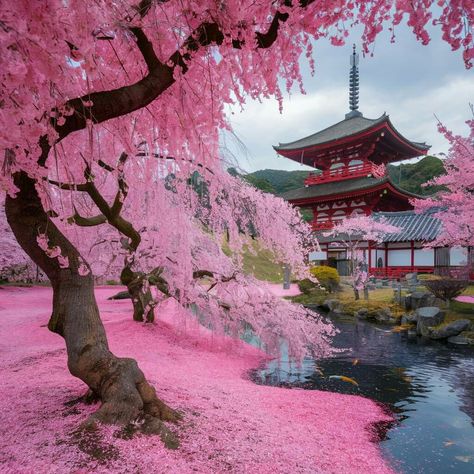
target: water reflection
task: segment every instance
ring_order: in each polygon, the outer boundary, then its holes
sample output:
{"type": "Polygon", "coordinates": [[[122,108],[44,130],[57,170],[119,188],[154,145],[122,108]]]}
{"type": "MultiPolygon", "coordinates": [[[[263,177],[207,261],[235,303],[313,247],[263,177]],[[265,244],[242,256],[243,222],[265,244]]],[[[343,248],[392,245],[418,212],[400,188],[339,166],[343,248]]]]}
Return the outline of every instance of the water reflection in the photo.
{"type": "Polygon", "coordinates": [[[273,361],[265,368],[254,373],[255,382],[271,385],[283,385],[361,395],[366,396],[390,406],[398,422],[388,433],[381,446],[397,470],[408,473],[474,473],[474,352],[472,348],[450,345],[441,342],[424,340],[401,333],[393,333],[389,329],[360,321],[338,319],[335,324],[342,330],[334,340],[335,346],[349,349],[335,358],[316,361],[307,358],[300,368],[290,364],[285,354],[279,361],[273,361]],[[355,380],[359,386],[341,380],[329,379],[331,375],[345,376],[355,380]]]}

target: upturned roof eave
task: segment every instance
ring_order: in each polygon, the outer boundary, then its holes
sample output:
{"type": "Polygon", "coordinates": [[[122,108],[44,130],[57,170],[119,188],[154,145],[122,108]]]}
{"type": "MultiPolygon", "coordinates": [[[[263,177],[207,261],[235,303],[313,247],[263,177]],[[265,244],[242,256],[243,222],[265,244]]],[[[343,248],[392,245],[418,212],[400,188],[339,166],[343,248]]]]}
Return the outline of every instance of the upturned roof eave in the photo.
{"type": "MultiPolygon", "coordinates": [[[[384,113],[382,116],[376,119],[367,119],[370,123],[366,126],[352,133],[343,134],[339,136],[319,142],[315,139],[322,134],[330,129],[334,128],[347,121],[347,119],[341,121],[331,126],[308,136],[292,142],[284,143],[277,145],[273,145],[273,149],[278,153],[288,158],[293,159],[283,153],[285,152],[290,153],[303,152],[303,150],[319,148],[322,150],[337,144],[341,141],[349,142],[362,134],[367,134],[372,129],[376,132],[378,127],[382,124],[386,125],[388,129],[397,140],[403,145],[413,150],[418,156],[427,152],[431,147],[425,143],[411,141],[406,138],[395,128],[390,120],[389,116],[384,113]],[[306,145],[304,141],[309,141],[306,145]]],[[[349,119],[350,120],[357,119],[357,117],[349,119]]]]}
{"type": "MultiPolygon", "coordinates": [[[[334,124],[329,126],[319,131],[297,140],[291,142],[281,143],[278,145],[274,145],[272,146],[275,151],[298,151],[308,147],[308,146],[323,145],[333,142],[335,139],[330,139],[310,145],[303,146],[299,145],[302,142],[317,136],[329,130],[338,126],[343,123],[348,121],[349,119],[344,119],[334,124]]],[[[341,136],[336,139],[348,138],[352,136],[356,136],[362,132],[364,132],[376,125],[383,122],[388,116],[384,113],[382,116],[376,119],[370,119],[364,118],[372,123],[368,124],[367,127],[361,129],[353,133],[349,133],[341,136]]],[[[359,117],[354,117],[349,120],[352,120],[359,117]]]]}
{"type": "MultiPolygon", "coordinates": [[[[378,179],[372,178],[373,180],[365,185],[349,190],[342,190],[331,193],[316,195],[300,196],[292,197],[287,195],[293,191],[280,194],[280,197],[295,205],[304,204],[309,204],[316,201],[328,201],[336,199],[337,197],[346,198],[352,195],[356,196],[359,195],[377,191],[382,186],[386,184],[397,194],[404,197],[408,200],[413,199],[423,199],[423,196],[407,191],[394,184],[392,180],[388,177],[378,179]]],[[[292,191],[304,190],[308,189],[306,186],[292,191]]],[[[321,184],[309,186],[309,188],[314,187],[321,186],[321,184]]],[[[348,182],[351,180],[345,180],[348,182]]]]}

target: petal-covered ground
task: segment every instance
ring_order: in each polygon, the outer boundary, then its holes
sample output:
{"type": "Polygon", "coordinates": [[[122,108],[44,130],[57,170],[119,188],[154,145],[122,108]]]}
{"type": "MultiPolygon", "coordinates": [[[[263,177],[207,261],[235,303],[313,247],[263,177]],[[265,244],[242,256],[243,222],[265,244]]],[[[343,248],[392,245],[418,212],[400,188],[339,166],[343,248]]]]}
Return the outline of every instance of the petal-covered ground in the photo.
{"type": "Polygon", "coordinates": [[[301,292],[297,284],[292,283],[288,289],[284,289],[282,284],[275,284],[267,283],[267,285],[269,289],[274,295],[283,297],[288,296],[295,296],[301,294],[301,292]]]}
{"type": "Polygon", "coordinates": [[[456,296],[455,300],[460,302],[474,304],[474,296],[466,295],[462,295],[457,297],[456,296]]]}
{"type": "Polygon", "coordinates": [[[5,473],[200,473],[387,473],[392,472],[373,439],[372,424],[389,419],[379,407],[368,399],[325,392],[296,390],[254,385],[246,376],[247,371],[262,362],[262,354],[243,343],[225,340],[197,328],[191,319],[183,319],[171,302],[162,308],[160,320],[154,325],[137,324],[131,320],[131,301],[106,301],[118,288],[97,288],[97,297],[112,349],[117,355],[135,357],[163,400],[184,413],[184,420],[177,429],[181,440],[179,450],[164,449],[159,437],[139,435],[128,441],[117,436],[117,428],[109,427],[87,434],[77,432],[77,427],[95,407],[67,403],[85,392],[85,385],[67,372],[64,342],[60,337],[49,332],[46,327],[51,308],[52,291],[48,288],[0,288],[0,405],[0,472],[5,473]]]}

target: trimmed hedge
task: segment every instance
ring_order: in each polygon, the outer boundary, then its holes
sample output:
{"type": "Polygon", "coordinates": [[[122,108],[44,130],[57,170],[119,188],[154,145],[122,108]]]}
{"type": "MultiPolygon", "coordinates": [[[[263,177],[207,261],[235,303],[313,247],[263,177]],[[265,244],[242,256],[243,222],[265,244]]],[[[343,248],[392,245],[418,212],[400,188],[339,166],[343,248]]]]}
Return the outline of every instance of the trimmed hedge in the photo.
{"type": "Polygon", "coordinates": [[[336,269],[332,267],[322,265],[320,266],[315,266],[311,268],[311,274],[319,281],[320,285],[330,292],[334,291],[338,288],[340,281],[340,277],[336,269]]]}
{"type": "Polygon", "coordinates": [[[469,284],[469,280],[458,280],[449,278],[437,280],[425,281],[424,284],[437,298],[447,301],[451,300],[458,296],[466,289],[469,284]]]}
{"type": "Polygon", "coordinates": [[[298,282],[298,286],[301,293],[306,294],[310,293],[311,291],[312,290],[318,286],[317,284],[308,279],[303,279],[298,282]]]}

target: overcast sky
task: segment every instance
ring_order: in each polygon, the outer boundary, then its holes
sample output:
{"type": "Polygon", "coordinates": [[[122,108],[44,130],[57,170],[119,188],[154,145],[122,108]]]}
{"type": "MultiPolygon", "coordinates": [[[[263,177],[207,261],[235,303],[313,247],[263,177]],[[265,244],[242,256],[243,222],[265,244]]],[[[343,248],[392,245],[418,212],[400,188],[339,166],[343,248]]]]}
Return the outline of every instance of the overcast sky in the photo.
{"type": "MultiPolygon", "coordinates": [[[[469,103],[474,102],[474,71],[465,69],[460,51],[452,52],[449,46],[440,39],[438,31],[433,31],[431,44],[423,47],[409,30],[399,26],[395,43],[391,44],[387,35],[381,35],[375,44],[373,56],[360,57],[359,65],[360,79],[360,96],[359,109],[365,117],[376,118],[386,112],[399,132],[412,141],[426,142],[432,146],[430,154],[447,153],[447,141],[437,131],[435,114],[448,128],[457,133],[465,134],[469,131],[465,123],[470,115],[469,103]]],[[[349,57],[352,51],[352,43],[361,44],[354,32],[345,46],[336,48],[325,41],[319,41],[314,44],[316,67],[316,76],[311,76],[307,65],[303,60],[304,83],[307,94],[303,96],[296,88],[290,96],[285,97],[283,114],[279,113],[277,100],[266,100],[262,103],[249,100],[243,113],[235,108],[232,122],[234,132],[245,148],[237,144],[237,140],[227,134],[222,141],[236,156],[242,169],[250,172],[260,169],[307,169],[300,165],[276,154],[271,147],[281,142],[290,142],[316,132],[342,120],[348,111],[349,57]]]]}

